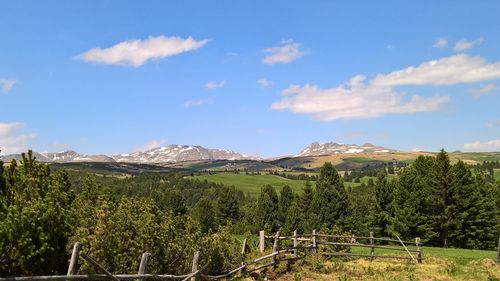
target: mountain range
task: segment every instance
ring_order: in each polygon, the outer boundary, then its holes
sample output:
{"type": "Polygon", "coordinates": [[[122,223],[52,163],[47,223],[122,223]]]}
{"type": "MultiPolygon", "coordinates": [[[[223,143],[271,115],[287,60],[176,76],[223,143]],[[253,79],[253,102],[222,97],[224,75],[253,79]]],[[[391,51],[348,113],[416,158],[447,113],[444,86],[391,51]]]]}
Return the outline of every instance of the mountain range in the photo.
{"type": "MultiPolygon", "coordinates": [[[[142,152],[136,152],[128,154],[121,154],[108,156],[106,155],[89,155],[81,154],[71,150],[54,153],[40,153],[34,152],[34,155],[38,161],[45,162],[63,163],[78,162],[117,162],[140,163],[148,164],[163,163],[172,163],[190,161],[215,160],[241,160],[248,159],[257,161],[258,157],[247,156],[231,150],[213,149],[208,149],[200,146],[182,145],[169,145],[142,152]]],[[[13,159],[20,160],[21,154],[12,154],[10,155],[0,156],[0,160],[7,162],[13,159]]]]}
{"type": "MultiPolygon", "coordinates": [[[[205,148],[201,146],[183,145],[168,145],[141,152],[135,152],[127,154],[108,155],[89,155],[81,154],[71,150],[54,153],[41,153],[33,152],[36,159],[42,162],[66,163],[75,162],[116,162],[137,163],[150,164],[173,163],[193,161],[220,160],[259,160],[259,157],[248,156],[231,150],[215,149],[205,148]]],[[[294,157],[302,157],[328,155],[343,154],[368,153],[388,153],[396,151],[367,143],[362,145],[350,144],[342,144],[334,142],[321,143],[313,142],[294,157]]],[[[0,160],[7,162],[13,159],[19,160],[22,156],[19,154],[8,155],[0,156],[0,160]]]]}
{"type": "Polygon", "coordinates": [[[296,157],[317,156],[324,155],[347,154],[360,153],[387,153],[396,151],[379,146],[374,146],[374,144],[366,143],[362,145],[350,144],[342,144],[334,142],[330,142],[322,143],[314,142],[300,152],[296,157]]]}

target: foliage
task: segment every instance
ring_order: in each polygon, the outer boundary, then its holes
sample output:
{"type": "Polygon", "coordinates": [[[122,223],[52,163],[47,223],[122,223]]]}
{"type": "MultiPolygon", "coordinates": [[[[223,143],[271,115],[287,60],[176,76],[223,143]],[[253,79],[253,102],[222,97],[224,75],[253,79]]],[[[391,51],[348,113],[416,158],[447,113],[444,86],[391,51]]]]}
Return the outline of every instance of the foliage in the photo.
{"type": "Polygon", "coordinates": [[[31,151],[26,154],[22,154],[22,160],[18,163],[13,160],[4,172],[0,176],[0,222],[0,275],[5,276],[31,274],[52,274],[64,272],[66,268],[66,260],[68,256],[65,250],[66,244],[71,231],[69,207],[73,198],[67,174],[63,171],[52,173],[47,165],[36,163],[31,151]]]}

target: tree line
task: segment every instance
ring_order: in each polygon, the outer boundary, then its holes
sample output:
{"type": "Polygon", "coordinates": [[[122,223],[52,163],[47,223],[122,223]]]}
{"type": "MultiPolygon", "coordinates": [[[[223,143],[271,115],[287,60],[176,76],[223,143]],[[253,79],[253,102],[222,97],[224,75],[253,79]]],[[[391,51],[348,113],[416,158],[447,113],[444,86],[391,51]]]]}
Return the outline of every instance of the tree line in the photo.
{"type": "Polygon", "coordinates": [[[410,165],[400,170],[398,176],[390,179],[384,169],[369,184],[351,188],[345,188],[343,178],[331,163],[325,163],[313,183],[305,176],[303,192],[297,193],[287,186],[278,191],[271,185],[264,186],[256,199],[232,187],[191,178],[184,174],[162,173],[146,173],[134,176],[98,175],[80,171],[52,170],[50,165],[37,162],[30,153],[23,154],[21,162],[13,161],[7,165],[0,164],[0,237],[0,276],[65,273],[70,246],[76,241],[83,242],[85,251],[107,267],[122,273],[133,272],[137,268],[141,253],[147,251],[153,254],[150,268],[151,272],[185,273],[190,271],[189,259],[195,251],[203,249],[202,270],[208,273],[218,273],[240,264],[239,244],[234,238],[235,234],[245,235],[256,234],[258,230],[307,233],[315,229],[325,232],[365,235],[372,231],[378,236],[394,237],[398,235],[405,240],[420,237],[428,245],[481,249],[494,249],[500,233],[500,182],[487,182],[485,173],[473,169],[461,161],[451,165],[447,152],[441,151],[436,157],[420,156],[410,165]]]}

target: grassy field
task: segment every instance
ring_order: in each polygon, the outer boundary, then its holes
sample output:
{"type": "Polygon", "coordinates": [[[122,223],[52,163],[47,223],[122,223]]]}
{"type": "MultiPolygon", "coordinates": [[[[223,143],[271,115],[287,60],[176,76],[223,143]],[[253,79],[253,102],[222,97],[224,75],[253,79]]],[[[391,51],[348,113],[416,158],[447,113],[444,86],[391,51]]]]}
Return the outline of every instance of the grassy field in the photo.
{"type": "MultiPolygon", "coordinates": [[[[500,280],[500,264],[495,263],[497,251],[491,250],[474,250],[450,248],[422,247],[423,259],[423,264],[416,264],[411,261],[406,261],[386,259],[376,259],[372,261],[365,258],[342,258],[336,257],[328,259],[318,256],[311,255],[287,267],[285,263],[281,263],[275,272],[269,271],[253,278],[247,278],[243,280],[266,280],[306,281],[319,280],[317,281],[336,280],[342,281],[353,280],[445,280],[500,280]]],[[[251,259],[261,255],[255,252],[258,243],[256,234],[249,237],[249,244],[252,251],[251,259]]],[[[406,252],[399,252],[382,249],[376,249],[376,254],[389,255],[406,255],[406,252]]],[[[370,248],[351,248],[352,253],[369,254],[370,248]]],[[[234,237],[243,242],[245,235],[234,237]]]]}
{"type": "MultiPolygon", "coordinates": [[[[316,280],[320,281],[333,280],[345,281],[350,280],[447,280],[500,280],[500,265],[495,263],[496,251],[460,249],[450,248],[422,247],[424,260],[422,264],[415,264],[414,262],[388,259],[376,259],[372,261],[365,258],[342,258],[336,257],[328,259],[317,255],[311,255],[288,266],[284,263],[280,263],[276,270],[264,272],[257,278],[247,278],[243,280],[261,280],[265,278],[269,280],[303,281],[316,280]]],[[[369,248],[352,248],[350,252],[368,254],[370,250],[369,248]]],[[[395,254],[394,251],[376,249],[377,254],[395,254]]],[[[257,246],[256,237],[252,236],[250,242],[255,250],[257,246]]],[[[405,255],[405,252],[397,252],[398,255],[405,255]]],[[[238,237],[241,241],[244,237],[238,237]]]]}
{"type": "MultiPolygon", "coordinates": [[[[264,185],[269,184],[275,187],[278,191],[282,189],[282,186],[289,185],[293,191],[298,193],[302,192],[304,185],[304,181],[300,180],[293,180],[273,175],[248,175],[244,174],[222,173],[221,174],[203,175],[199,176],[195,176],[197,179],[220,183],[231,186],[235,186],[237,189],[250,194],[253,196],[258,196],[261,190],[264,185]]],[[[314,182],[312,182],[312,183],[314,187],[314,182]]]]}
{"type": "MultiPolygon", "coordinates": [[[[262,187],[267,184],[274,186],[279,191],[284,185],[289,185],[295,193],[301,193],[304,187],[304,181],[300,180],[293,180],[274,175],[247,175],[243,173],[238,174],[230,173],[220,173],[218,174],[194,176],[196,179],[205,180],[212,182],[220,183],[231,186],[235,186],[237,189],[250,194],[253,196],[258,196],[262,187]]],[[[366,176],[360,179],[360,183],[348,182],[344,182],[345,187],[358,187],[363,183],[367,184],[370,178],[374,180],[377,178],[366,176]]],[[[392,175],[389,175],[389,180],[396,177],[392,175]]],[[[314,188],[314,182],[311,182],[313,186],[314,188]]]]}

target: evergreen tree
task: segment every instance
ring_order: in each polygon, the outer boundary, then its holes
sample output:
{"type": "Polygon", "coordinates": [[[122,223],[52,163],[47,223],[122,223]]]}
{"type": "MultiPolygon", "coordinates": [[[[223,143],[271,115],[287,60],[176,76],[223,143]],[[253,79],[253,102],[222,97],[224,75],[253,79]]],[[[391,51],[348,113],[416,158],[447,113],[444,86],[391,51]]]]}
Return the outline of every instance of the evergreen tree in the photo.
{"type": "Polygon", "coordinates": [[[274,232],[278,230],[279,226],[278,213],[278,209],[279,199],[275,189],[271,185],[267,185],[262,188],[260,195],[258,199],[256,213],[255,217],[257,225],[260,229],[263,229],[268,232],[274,232]]]}
{"type": "Polygon", "coordinates": [[[169,192],[167,198],[166,196],[165,204],[166,209],[171,211],[174,215],[183,215],[187,213],[187,207],[185,201],[185,200],[180,192],[176,190],[169,192]]]}
{"type": "Polygon", "coordinates": [[[193,209],[193,218],[198,221],[201,226],[203,232],[206,233],[217,228],[216,218],[215,217],[215,213],[213,209],[213,206],[210,199],[206,197],[204,197],[197,203],[193,209]]]}
{"type": "Polygon", "coordinates": [[[216,192],[215,205],[214,203],[215,211],[215,215],[217,222],[221,225],[226,225],[228,222],[237,220],[240,216],[240,209],[238,199],[237,200],[234,187],[230,187],[224,186],[216,192]]]}
{"type": "Polygon", "coordinates": [[[327,162],[321,168],[319,177],[316,183],[316,189],[312,203],[312,212],[316,214],[320,223],[325,225],[327,227],[332,227],[336,225],[342,228],[346,226],[347,213],[349,210],[349,202],[348,195],[344,187],[342,179],[331,163],[327,162]]]}
{"type": "Polygon", "coordinates": [[[373,205],[371,212],[372,219],[372,223],[378,236],[386,237],[390,235],[388,231],[388,227],[391,221],[391,217],[393,216],[392,207],[394,185],[389,182],[386,175],[384,171],[381,171],[377,176],[376,184],[375,185],[372,199],[373,205]]]}
{"type": "Polygon", "coordinates": [[[388,232],[392,234],[391,236],[399,235],[405,239],[412,239],[420,236],[424,243],[436,238],[437,234],[434,229],[433,217],[431,213],[433,207],[433,196],[431,187],[436,185],[435,178],[428,176],[432,173],[434,166],[434,157],[420,155],[410,166],[401,172],[394,191],[393,207],[394,215],[388,228],[388,232]]]}
{"type": "Polygon", "coordinates": [[[452,185],[452,177],[450,160],[448,154],[442,149],[437,155],[434,162],[434,169],[426,176],[431,177],[436,177],[435,185],[430,188],[433,188],[432,193],[434,200],[433,205],[434,217],[435,227],[438,234],[437,244],[448,248],[448,238],[450,230],[456,227],[458,222],[455,217],[456,211],[454,196],[455,190],[461,186],[452,185]]]}
{"type": "Polygon", "coordinates": [[[278,210],[278,219],[280,223],[280,225],[284,225],[287,220],[288,215],[288,211],[291,205],[295,200],[294,195],[290,187],[291,186],[285,185],[282,189],[280,193],[279,199],[278,210]]]}
{"type": "Polygon", "coordinates": [[[50,170],[48,165],[35,162],[32,152],[30,150],[27,155],[23,153],[19,165],[14,160],[3,174],[1,181],[4,186],[0,202],[4,206],[0,208],[0,251],[0,274],[5,275],[34,275],[63,273],[67,268],[67,258],[66,245],[71,232],[69,207],[73,199],[73,195],[71,191],[67,173],[63,170],[53,173],[50,170]]]}

